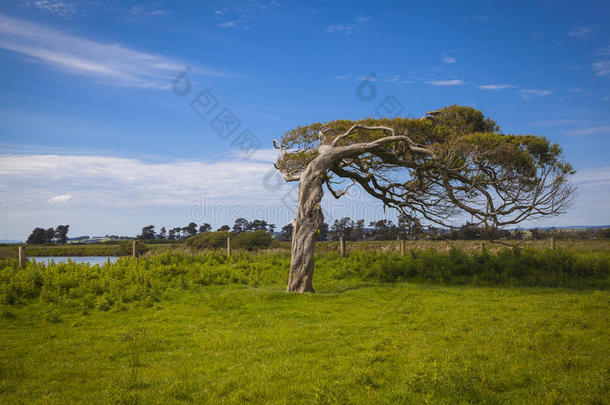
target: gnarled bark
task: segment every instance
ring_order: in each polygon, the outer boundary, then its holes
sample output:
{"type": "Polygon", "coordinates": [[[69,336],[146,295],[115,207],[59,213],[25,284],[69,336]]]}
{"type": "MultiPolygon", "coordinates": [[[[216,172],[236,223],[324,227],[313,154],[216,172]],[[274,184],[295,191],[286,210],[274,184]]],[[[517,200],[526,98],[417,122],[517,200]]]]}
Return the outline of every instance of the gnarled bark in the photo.
{"type": "Polygon", "coordinates": [[[329,162],[325,159],[318,158],[310,164],[307,169],[301,176],[299,187],[298,207],[296,217],[293,221],[293,229],[291,251],[291,266],[287,290],[289,292],[313,292],[314,251],[316,234],[324,219],[320,205],[323,194],[322,185],[325,178],[329,162]]]}

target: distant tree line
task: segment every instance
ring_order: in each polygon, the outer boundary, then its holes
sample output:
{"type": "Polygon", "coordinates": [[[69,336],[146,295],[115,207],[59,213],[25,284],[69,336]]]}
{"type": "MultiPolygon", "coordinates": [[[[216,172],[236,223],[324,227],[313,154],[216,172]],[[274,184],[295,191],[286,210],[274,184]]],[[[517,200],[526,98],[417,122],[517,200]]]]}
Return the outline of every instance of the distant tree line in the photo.
{"type": "Polygon", "coordinates": [[[69,229],[69,225],[59,225],[55,228],[50,228],[46,229],[38,227],[35,228],[29,236],[26,242],[28,244],[35,244],[56,243],[63,244],[67,243],[67,236],[69,229]]]}
{"type": "MultiPolygon", "coordinates": [[[[186,227],[177,227],[167,230],[166,227],[162,227],[157,234],[154,224],[142,228],[141,234],[136,237],[142,240],[164,240],[179,241],[202,233],[212,232],[212,226],[208,223],[204,223],[198,226],[195,222],[190,222],[186,227]]],[[[250,221],[244,218],[237,218],[232,228],[227,225],[223,225],[217,230],[226,232],[231,231],[236,234],[243,232],[261,231],[265,231],[273,234],[275,229],[275,225],[266,223],[266,221],[257,219],[250,221]]]]}

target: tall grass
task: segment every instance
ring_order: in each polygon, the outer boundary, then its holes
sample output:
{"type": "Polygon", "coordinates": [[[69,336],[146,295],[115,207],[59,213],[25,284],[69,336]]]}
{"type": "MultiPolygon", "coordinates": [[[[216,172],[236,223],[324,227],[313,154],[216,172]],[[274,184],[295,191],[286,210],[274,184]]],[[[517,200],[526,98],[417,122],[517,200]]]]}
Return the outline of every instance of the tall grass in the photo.
{"type": "MultiPolygon", "coordinates": [[[[28,262],[24,269],[19,269],[15,260],[0,261],[0,303],[8,306],[38,300],[44,303],[80,306],[86,311],[93,308],[104,310],[123,308],[128,304],[149,305],[169,297],[181,290],[191,290],[210,285],[277,285],[285,283],[289,266],[289,256],[285,253],[236,253],[229,258],[219,250],[195,254],[172,251],[136,259],[129,257],[120,258],[117,262],[100,265],[78,264],[73,262],[50,264],[28,262]]],[[[455,249],[446,252],[428,249],[410,251],[405,256],[371,251],[356,251],[344,259],[333,253],[317,256],[315,281],[353,279],[382,282],[421,280],[451,284],[531,286],[608,289],[609,285],[610,252],[587,253],[565,250],[504,249],[495,253],[466,251],[455,249]]]]}

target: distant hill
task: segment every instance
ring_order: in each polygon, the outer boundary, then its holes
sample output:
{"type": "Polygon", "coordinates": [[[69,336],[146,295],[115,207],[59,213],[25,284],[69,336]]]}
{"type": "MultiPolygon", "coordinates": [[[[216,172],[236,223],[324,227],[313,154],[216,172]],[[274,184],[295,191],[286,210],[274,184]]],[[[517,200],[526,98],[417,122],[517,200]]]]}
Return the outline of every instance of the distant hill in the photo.
{"type": "Polygon", "coordinates": [[[0,243],[3,244],[16,244],[23,243],[23,241],[15,240],[0,240],[0,243]]]}
{"type": "Polygon", "coordinates": [[[603,229],[610,228],[610,225],[575,225],[573,226],[564,226],[542,227],[538,227],[516,228],[511,228],[511,230],[529,230],[533,229],[548,230],[556,229],[557,230],[573,230],[596,229],[603,229]]]}

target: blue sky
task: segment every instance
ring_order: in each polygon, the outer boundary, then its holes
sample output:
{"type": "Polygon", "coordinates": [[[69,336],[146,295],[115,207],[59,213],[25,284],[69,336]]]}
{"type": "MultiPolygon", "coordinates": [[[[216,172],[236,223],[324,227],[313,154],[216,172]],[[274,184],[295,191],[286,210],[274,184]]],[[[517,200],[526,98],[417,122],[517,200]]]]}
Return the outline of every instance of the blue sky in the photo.
{"type": "MultiPolygon", "coordinates": [[[[574,209],[564,215],[530,225],[610,224],[610,192],[610,6],[607,2],[513,1],[413,2],[298,2],[276,1],[223,2],[137,2],[43,0],[2,2],[0,12],[0,239],[24,239],[34,226],[72,225],[70,235],[136,234],[145,224],[174,227],[190,222],[231,223],[238,216],[265,218],[281,227],[290,220],[294,206],[294,188],[276,183],[270,166],[274,156],[270,141],[296,125],[341,118],[354,119],[379,115],[379,105],[390,98],[399,115],[421,117],[425,112],[450,104],[472,105],[497,121],[504,132],[543,135],[561,144],[579,173],[573,179],[579,190],[574,209]],[[211,121],[226,107],[240,123],[226,140],[213,129],[211,121]],[[172,81],[188,67],[191,92],[179,97],[172,89],[172,81]],[[190,104],[203,91],[214,110],[199,117],[190,104]],[[377,93],[371,100],[358,96],[357,88],[367,78],[377,93]],[[255,153],[236,140],[244,131],[261,146],[255,153]]],[[[338,201],[324,200],[327,221],[347,215],[369,219],[395,216],[357,190],[350,197],[338,201]]]]}

